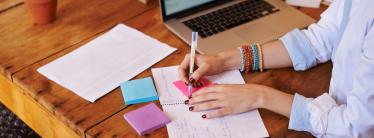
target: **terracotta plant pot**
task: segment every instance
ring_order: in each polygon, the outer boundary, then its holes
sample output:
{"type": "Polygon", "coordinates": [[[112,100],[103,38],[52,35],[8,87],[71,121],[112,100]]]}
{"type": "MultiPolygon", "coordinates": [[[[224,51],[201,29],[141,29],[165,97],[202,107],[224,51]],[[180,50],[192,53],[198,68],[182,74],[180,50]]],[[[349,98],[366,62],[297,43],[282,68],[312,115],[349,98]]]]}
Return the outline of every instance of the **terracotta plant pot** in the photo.
{"type": "Polygon", "coordinates": [[[57,5],[57,0],[24,0],[26,6],[35,24],[40,24],[38,25],[47,24],[51,22],[55,19],[56,15],[57,5]]]}

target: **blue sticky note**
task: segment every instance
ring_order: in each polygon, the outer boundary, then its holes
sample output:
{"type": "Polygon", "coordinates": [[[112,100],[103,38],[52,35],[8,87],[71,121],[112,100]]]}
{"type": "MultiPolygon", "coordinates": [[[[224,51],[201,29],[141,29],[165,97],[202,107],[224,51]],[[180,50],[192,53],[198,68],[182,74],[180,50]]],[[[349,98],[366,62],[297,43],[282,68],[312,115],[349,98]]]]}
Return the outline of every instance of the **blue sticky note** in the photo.
{"type": "Polygon", "coordinates": [[[120,87],[121,87],[122,94],[124,98],[125,105],[135,104],[140,103],[158,100],[157,92],[156,91],[153,81],[151,77],[147,77],[147,78],[140,79],[128,81],[121,83],[120,87]]]}

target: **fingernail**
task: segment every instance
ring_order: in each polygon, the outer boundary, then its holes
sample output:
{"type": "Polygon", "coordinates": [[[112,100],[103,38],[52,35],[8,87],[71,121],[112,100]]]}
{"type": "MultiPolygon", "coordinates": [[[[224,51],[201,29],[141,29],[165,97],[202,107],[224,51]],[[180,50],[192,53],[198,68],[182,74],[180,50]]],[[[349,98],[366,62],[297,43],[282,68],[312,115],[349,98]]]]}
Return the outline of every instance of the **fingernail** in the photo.
{"type": "Polygon", "coordinates": [[[195,80],[192,78],[189,79],[190,83],[195,83],[195,80]]]}
{"type": "Polygon", "coordinates": [[[197,87],[195,82],[194,84],[193,82],[192,87],[195,88],[197,87]]]}
{"type": "Polygon", "coordinates": [[[185,103],[186,106],[189,102],[189,100],[185,100],[184,104],[185,103]]]}
{"type": "Polygon", "coordinates": [[[200,81],[198,84],[198,87],[202,87],[203,85],[200,81]]]}
{"type": "Polygon", "coordinates": [[[191,111],[195,108],[192,106],[190,108],[189,106],[189,111],[191,111]]]}
{"type": "Polygon", "coordinates": [[[205,114],[201,116],[203,117],[201,118],[204,118],[205,120],[206,116],[205,114]]]}

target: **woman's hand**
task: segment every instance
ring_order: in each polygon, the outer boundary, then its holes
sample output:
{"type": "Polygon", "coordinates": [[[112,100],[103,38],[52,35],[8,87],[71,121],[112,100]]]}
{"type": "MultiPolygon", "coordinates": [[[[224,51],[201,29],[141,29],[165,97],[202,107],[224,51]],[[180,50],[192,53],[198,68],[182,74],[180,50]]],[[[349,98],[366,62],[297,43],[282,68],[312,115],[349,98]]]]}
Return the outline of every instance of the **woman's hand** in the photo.
{"type": "Polygon", "coordinates": [[[224,52],[212,55],[206,54],[196,54],[195,59],[195,67],[196,69],[192,75],[193,76],[189,76],[189,72],[190,54],[187,54],[184,59],[180,65],[179,69],[179,73],[180,79],[186,82],[193,82],[199,80],[202,76],[209,75],[214,75],[222,72],[226,70],[237,69],[239,69],[241,65],[241,59],[239,50],[233,50],[225,52],[224,52]]]}
{"type": "Polygon", "coordinates": [[[196,54],[195,58],[195,64],[197,67],[197,68],[189,79],[189,75],[188,77],[190,58],[190,54],[187,54],[181,64],[179,68],[179,74],[181,79],[186,82],[194,82],[195,80],[199,80],[202,76],[207,75],[212,75],[217,74],[224,71],[224,70],[222,67],[222,59],[217,55],[204,55],[196,54]],[[195,79],[193,80],[188,80],[190,79],[195,79]]]}
{"type": "Polygon", "coordinates": [[[217,85],[203,89],[193,94],[191,100],[190,98],[188,102],[191,111],[198,111],[213,110],[206,114],[205,118],[213,118],[233,114],[237,114],[249,111],[262,107],[264,102],[263,97],[263,93],[270,88],[265,86],[253,84],[246,84],[244,85],[217,85]]]}
{"type": "Polygon", "coordinates": [[[194,93],[190,99],[185,102],[189,105],[190,111],[202,111],[211,110],[207,114],[202,116],[204,118],[212,118],[235,114],[243,113],[259,108],[264,108],[270,110],[288,117],[290,113],[293,99],[293,95],[288,94],[272,88],[267,86],[260,85],[254,84],[245,84],[243,85],[217,85],[199,90],[198,92],[194,93]]]}

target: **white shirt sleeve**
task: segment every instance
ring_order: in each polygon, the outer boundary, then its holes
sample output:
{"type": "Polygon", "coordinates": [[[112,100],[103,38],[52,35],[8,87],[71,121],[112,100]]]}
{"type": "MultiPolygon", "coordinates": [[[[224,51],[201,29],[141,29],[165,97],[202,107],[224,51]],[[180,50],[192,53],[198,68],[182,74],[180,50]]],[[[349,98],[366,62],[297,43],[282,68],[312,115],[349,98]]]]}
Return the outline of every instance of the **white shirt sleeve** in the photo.
{"type": "Polygon", "coordinates": [[[315,24],[311,24],[306,30],[302,30],[296,29],[288,33],[279,39],[282,41],[288,52],[292,61],[294,69],[299,71],[300,70],[305,70],[312,67],[317,64],[325,62],[331,59],[332,52],[334,47],[338,44],[338,40],[340,28],[340,23],[342,19],[343,2],[339,1],[334,1],[331,5],[325,12],[321,14],[321,19],[315,24]]]}

